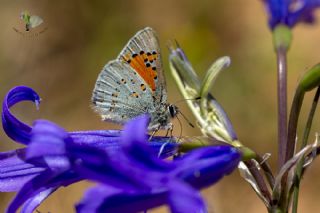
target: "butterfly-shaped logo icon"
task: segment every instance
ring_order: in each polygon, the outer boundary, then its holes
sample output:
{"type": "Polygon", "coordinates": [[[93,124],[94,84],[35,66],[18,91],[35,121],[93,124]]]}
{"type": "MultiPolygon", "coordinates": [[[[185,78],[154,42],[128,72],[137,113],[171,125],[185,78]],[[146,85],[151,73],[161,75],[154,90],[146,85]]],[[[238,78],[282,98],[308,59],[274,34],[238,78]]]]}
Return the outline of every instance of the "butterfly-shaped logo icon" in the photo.
{"type": "Polygon", "coordinates": [[[150,131],[156,131],[160,129],[172,129],[171,119],[175,117],[178,112],[178,108],[174,105],[167,103],[167,95],[164,74],[161,60],[160,49],[156,33],[152,28],[148,27],[138,32],[132,37],[116,59],[107,63],[101,72],[98,77],[93,91],[92,100],[95,110],[101,115],[103,120],[123,124],[127,121],[139,115],[147,113],[151,118],[148,129],[150,131]]]}

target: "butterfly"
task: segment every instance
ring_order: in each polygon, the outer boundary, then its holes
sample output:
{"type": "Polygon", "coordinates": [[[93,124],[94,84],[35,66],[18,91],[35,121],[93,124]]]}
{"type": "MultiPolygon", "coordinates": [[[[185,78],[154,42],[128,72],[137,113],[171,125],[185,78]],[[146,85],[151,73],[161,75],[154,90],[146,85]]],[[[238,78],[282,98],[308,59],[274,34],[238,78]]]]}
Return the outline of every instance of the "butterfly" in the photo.
{"type": "Polygon", "coordinates": [[[92,100],[94,110],[98,112],[104,121],[108,121],[120,124],[124,124],[130,119],[143,114],[149,114],[151,119],[148,128],[149,131],[156,131],[160,129],[172,129],[171,119],[177,116],[178,109],[175,105],[167,103],[167,95],[164,74],[161,60],[160,49],[156,33],[151,27],[146,27],[135,34],[129,41],[116,59],[108,62],[104,67],[98,77],[93,91],[92,100]]]}
{"type": "Polygon", "coordinates": [[[20,19],[24,21],[25,25],[26,32],[27,31],[31,31],[29,30],[38,26],[43,23],[43,19],[41,17],[34,15],[30,15],[28,11],[25,11],[20,14],[20,19]]]}

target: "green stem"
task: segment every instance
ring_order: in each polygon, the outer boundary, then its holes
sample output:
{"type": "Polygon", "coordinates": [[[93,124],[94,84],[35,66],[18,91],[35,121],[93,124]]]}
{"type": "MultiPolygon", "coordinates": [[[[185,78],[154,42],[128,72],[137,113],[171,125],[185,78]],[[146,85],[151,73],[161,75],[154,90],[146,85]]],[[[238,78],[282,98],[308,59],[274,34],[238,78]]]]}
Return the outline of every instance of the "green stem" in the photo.
{"type": "Polygon", "coordinates": [[[285,163],[287,159],[285,158],[285,154],[287,151],[287,53],[290,47],[292,40],[292,34],[290,28],[284,25],[280,24],[274,28],[273,33],[273,42],[277,57],[277,83],[278,105],[278,169],[280,170],[285,163]]]}
{"type": "Polygon", "coordinates": [[[291,108],[289,119],[288,132],[287,145],[287,149],[285,155],[285,159],[286,161],[293,157],[294,151],[296,138],[297,128],[298,119],[300,114],[301,108],[303,101],[305,93],[305,91],[302,87],[301,89],[300,84],[296,90],[296,91],[291,108]]]}
{"type": "MultiPolygon", "coordinates": [[[[314,97],[314,98],[308,118],[304,132],[304,133],[300,150],[301,149],[303,149],[307,144],[311,128],[314,116],[317,106],[319,98],[320,91],[320,87],[318,87],[318,88],[314,97]]],[[[304,158],[302,158],[298,164],[297,166],[296,177],[296,181],[294,187],[293,199],[292,208],[292,213],[297,213],[298,207],[298,203],[299,193],[300,183],[302,175],[303,166],[304,160],[304,158]]]]}
{"type": "MultiPolygon", "coordinates": [[[[289,119],[288,130],[288,137],[286,142],[285,155],[283,160],[286,162],[293,156],[294,152],[296,137],[297,125],[300,112],[305,92],[303,88],[299,85],[296,91],[291,108],[289,119]]],[[[279,206],[283,211],[287,212],[289,202],[288,201],[287,186],[288,188],[287,181],[286,183],[288,173],[284,173],[282,178],[281,185],[281,196],[279,202],[279,206]]]]}
{"type": "Polygon", "coordinates": [[[278,145],[279,149],[278,153],[279,169],[283,166],[286,161],[285,156],[287,145],[287,90],[287,62],[286,58],[287,52],[285,48],[278,48],[277,51],[278,76],[278,85],[277,89],[278,93],[278,145]]]}

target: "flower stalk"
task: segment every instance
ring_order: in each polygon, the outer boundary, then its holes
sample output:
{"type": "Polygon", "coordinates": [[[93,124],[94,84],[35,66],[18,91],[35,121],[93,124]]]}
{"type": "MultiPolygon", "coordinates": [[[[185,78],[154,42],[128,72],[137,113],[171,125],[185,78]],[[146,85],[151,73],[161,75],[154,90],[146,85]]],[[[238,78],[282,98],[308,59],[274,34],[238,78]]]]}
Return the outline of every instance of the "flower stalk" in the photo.
{"type": "Polygon", "coordinates": [[[277,57],[277,86],[278,108],[278,148],[279,146],[278,155],[278,160],[279,170],[283,166],[287,159],[286,157],[287,147],[287,87],[287,53],[290,47],[291,42],[292,38],[291,31],[287,26],[281,25],[276,26],[273,32],[273,41],[275,50],[277,57]]]}

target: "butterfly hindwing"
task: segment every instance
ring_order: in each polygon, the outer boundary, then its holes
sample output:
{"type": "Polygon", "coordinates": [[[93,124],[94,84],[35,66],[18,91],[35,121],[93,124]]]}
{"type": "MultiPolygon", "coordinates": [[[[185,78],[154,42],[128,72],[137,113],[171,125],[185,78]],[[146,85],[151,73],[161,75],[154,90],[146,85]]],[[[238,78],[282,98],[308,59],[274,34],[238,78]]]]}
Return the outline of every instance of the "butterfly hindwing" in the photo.
{"type": "Polygon", "coordinates": [[[123,61],[115,60],[108,63],[103,69],[99,75],[93,92],[92,102],[93,102],[95,110],[102,116],[103,120],[111,121],[122,124],[126,122],[129,119],[148,112],[153,105],[149,105],[153,102],[152,92],[143,79],[137,74],[133,68],[123,61]]]}

